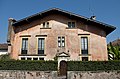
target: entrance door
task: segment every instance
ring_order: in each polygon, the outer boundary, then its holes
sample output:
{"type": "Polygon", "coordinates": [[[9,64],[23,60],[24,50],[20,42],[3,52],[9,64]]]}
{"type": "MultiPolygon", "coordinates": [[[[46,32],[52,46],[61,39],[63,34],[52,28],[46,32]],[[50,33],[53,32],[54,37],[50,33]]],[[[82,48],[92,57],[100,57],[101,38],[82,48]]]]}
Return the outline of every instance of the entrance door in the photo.
{"type": "Polygon", "coordinates": [[[67,62],[65,61],[61,61],[60,64],[60,76],[67,76],[67,62]]]}

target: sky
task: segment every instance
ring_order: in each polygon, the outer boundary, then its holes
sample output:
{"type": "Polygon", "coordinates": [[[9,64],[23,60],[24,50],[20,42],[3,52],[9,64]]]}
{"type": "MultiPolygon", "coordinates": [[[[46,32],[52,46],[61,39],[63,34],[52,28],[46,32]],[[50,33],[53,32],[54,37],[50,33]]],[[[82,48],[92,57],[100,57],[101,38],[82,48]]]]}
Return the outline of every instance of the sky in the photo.
{"type": "Polygon", "coordinates": [[[96,21],[97,19],[98,21],[112,25],[116,27],[116,30],[111,33],[107,36],[107,43],[108,43],[117,39],[120,38],[120,0],[0,0],[0,43],[6,43],[7,38],[8,26],[8,20],[9,18],[13,18],[17,20],[19,20],[32,15],[48,9],[53,8],[59,8],[70,12],[84,16],[89,18],[93,15],[97,16],[96,17],[96,21]]]}

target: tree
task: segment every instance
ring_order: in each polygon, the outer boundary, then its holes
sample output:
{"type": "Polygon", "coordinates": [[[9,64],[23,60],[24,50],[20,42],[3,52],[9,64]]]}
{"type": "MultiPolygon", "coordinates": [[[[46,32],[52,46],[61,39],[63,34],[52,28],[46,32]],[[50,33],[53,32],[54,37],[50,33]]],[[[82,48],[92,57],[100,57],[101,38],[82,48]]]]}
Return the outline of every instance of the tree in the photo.
{"type": "Polygon", "coordinates": [[[0,55],[0,60],[10,60],[10,58],[9,54],[3,54],[5,55],[0,55]]]}
{"type": "Polygon", "coordinates": [[[110,45],[108,47],[108,59],[111,60],[120,60],[120,46],[116,45],[118,46],[113,46],[111,42],[110,41],[110,45]]]}

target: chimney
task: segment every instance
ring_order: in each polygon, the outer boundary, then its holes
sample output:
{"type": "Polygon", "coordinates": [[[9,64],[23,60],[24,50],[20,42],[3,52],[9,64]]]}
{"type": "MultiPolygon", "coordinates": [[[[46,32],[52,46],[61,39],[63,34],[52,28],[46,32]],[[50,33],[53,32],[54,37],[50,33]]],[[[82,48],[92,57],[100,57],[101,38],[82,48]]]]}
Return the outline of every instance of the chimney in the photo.
{"type": "Polygon", "coordinates": [[[92,20],[96,20],[96,16],[93,15],[93,17],[92,15],[90,19],[92,20]]]}
{"type": "Polygon", "coordinates": [[[12,18],[9,18],[8,21],[14,23],[12,22],[16,22],[16,20],[12,18]]]}
{"type": "Polygon", "coordinates": [[[15,22],[16,22],[16,20],[12,18],[9,18],[8,21],[8,28],[7,41],[9,45],[11,38],[11,33],[13,32],[13,28],[12,23],[15,22]]]}

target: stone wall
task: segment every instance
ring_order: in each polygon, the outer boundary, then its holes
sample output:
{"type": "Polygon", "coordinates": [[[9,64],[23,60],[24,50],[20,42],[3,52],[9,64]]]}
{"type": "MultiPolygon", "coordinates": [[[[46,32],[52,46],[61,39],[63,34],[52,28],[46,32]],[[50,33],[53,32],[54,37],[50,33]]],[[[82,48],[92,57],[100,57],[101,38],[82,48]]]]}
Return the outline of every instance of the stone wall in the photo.
{"type": "MultiPolygon", "coordinates": [[[[21,71],[17,70],[19,71],[13,70],[0,70],[0,79],[62,79],[62,77],[57,77],[57,71],[21,71]]],[[[68,72],[67,76],[68,78],[66,79],[120,79],[120,71],[106,71],[108,72],[102,71],[93,71],[95,72],[91,71],[68,71],[67,74],[68,72]]]]}
{"type": "Polygon", "coordinates": [[[95,72],[91,71],[86,71],[88,72],[84,71],[69,71],[68,74],[68,79],[120,79],[120,71],[106,71],[108,72],[102,71],[93,71],[95,72]]]}
{"type": "Polygon", "coordinates": [[[57,71],[23,71],[9,70],[1,70],[0,73],[0,79],[57,79],[57,71]]]}

